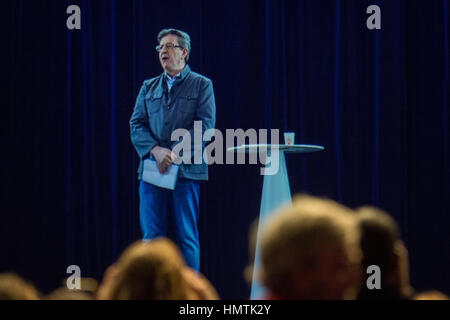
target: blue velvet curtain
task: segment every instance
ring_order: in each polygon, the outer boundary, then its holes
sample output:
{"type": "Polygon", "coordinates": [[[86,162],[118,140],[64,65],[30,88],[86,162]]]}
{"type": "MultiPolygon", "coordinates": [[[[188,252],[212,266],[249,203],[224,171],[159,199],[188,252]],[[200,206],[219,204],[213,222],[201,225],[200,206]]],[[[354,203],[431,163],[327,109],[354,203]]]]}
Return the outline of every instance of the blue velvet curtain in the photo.
{"type": "MultiPolygon", "coordinates": [[[[449,53],[449,4],[447,0],[424,1],[412,0],[281,0],[235,1],[57,0],[35,1],[16,0],[5,2],[3,23],[10,29],[3,38],[3,75],[7,82],[3,89],[2,154],[0,271],[14,270],[31,280],[44,292],[56,287],[64,277],[68,265],[75,264],[81,267],[82,275],[100,279],[105,268],[114,261],[126,246],[140,237],[138,210],[137,156],[130,142],[128,123],[140,85],[147,79],[161,72],[155,49],[157,33],[164,27],[175,27],[188,32],[192,37],[191,69],[213,79],[217,106],[217,128],[274,128],[296,132],[296,143],[325,145],[325,152],[306,155],[290,155],[287,160],[292,191],[330,197],[352,207],[367,204],[379,206],[391,213],[399,224],[410,253],[412,285],[419,290],[433,288],[450,292],[450,268],[449,53]],[[66,7],[72,4],[81,6],[82,30],[66,29],[66,7]],[[368,30],[366,8],[374,3],[381,7],[382,30],[368,30]]],[[[258,166],[215,165],[210,168],[210,181],[202,185],[200,228],[202,269],[224,298],[247,298],[250,290],[243,278],[243,270],[249,259],[247,234],[250,224],[258,215],[262,184],[258,166]]]]}

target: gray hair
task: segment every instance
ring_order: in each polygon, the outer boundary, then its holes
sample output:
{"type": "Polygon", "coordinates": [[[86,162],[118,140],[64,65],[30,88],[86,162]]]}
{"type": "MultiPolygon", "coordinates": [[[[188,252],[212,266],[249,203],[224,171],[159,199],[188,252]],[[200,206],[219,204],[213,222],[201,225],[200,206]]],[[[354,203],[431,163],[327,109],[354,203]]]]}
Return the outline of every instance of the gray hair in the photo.
{"type": "MultiPolygon", "coordinates": [[[[269,218],[263,225],[261,236],[261,265],[257,276],[262,280],[263,284],[277,296],[286,299],[295,299],[299,294],[294,279],[308,279],[321,262],[320,258],[324,250],[330,249],[337,253],[343,250],[349,253],[350,262],[360,262],[359,237],[360,236],[357,222],[352,210],[331,200],[302,195],[296,197],[293,201],[292,206],[287,206],[280,209],[269,218]]],[[[307,291],[302,293],[308,295],[307,291]]]]}
{"type": "Polygon", "coordinates": [[[191,49],[191,43],[190,36],[186,33],[180,30],[179,30],[171,28],[167,29],[164,29],[160,31],[157,37],[157,40],[159,44],[161,40],[161,39],[168,35],[174,35],[178,37],[178,41],[179,45],[183,48],[186,48],[188,51],[185,61],[187,64],[190,55],[191,49]]]}

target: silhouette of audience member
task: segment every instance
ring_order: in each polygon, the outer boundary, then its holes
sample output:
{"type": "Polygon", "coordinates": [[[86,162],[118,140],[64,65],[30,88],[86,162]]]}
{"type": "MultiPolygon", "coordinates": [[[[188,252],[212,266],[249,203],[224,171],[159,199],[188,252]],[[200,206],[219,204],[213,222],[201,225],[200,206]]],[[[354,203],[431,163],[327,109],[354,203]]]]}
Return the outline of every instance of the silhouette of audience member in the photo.
{"type": "Polygon", "coordinates": [[[84,291],[78,290],[73,290],[69,289],[66,287],[61,287],[56,289],[46,296],[45,295],[44,300],[92,300],[93,298],[90,294],[84,291]]]}
{"type": "Polygon", "coordinates": [[[199,299],[218,299],[217,293],[206,278],[187,266],[179,250],[173,242],[166,238],[160,238],[147,242],[137,241],[124,251],[117,263],[107,269],[102,283],[97,293],[97,299],[128,300],[176,300],[199,299]]]}
{"type": "Polygon", "coordinates": [[[19,276],[15,274],[11,273],[4,273],[0,275],[0,300],[39,300],[40,295],[34,286],[23,279],[19,276]]]}
{"type": "Polygon", "coordinates": [[[192,296],[191,299],[198,300],[218,300],[219,296],[217,292],[209,280],[202,274],[191,268],[187,266],[183,270],[183,277],[188,284],[189,290],[192,296]]]}
{"type": "Polygon", "coordinates": [[[245,268],[243,272],[243,276],[248,285],[251,286],[252,284],[253,278],[254,262],[256,251],[257,240],[259,221],[259,216],[258,218],[254,220],[251,224],[249,228],[248,237],[248,246],[249,262],[245,268]]]}
{"type": "Polygon", "coordinates": [[[450,297],[439,291],[433,290],[432,291],[428,291],[422,292],[414,296],[413,300],[450,300],[450,297]]]}
{"type": "Polygon", "coordinates": [[[365,206],[356,210],[361,234],[361,248],[363,252],[362,268],[365,272],[368,266],[375,265],[379,267],[381,272],[381,289],[369,289],[364,280],[357,299],[366,300],[373,300],[380,299],[387,300],[410,299],[414,291],[410,285],[409,274],[408,252],[400,238],[399,229],[394,219],[385,212],[379,209],[373,207],[365,206]]]}
{"type": "Polygon", "coordinates": [[[67,278],[62,281],[62,285],[58,288],[51,292],[51,293],[44,297],[44,300],[93,300],[99,285],[98,281],[93,278],[80,278],[80,289],[69,289],[66,282],[71,280],[67,278]]]}
{"type": "Polygon", "coordinates": [[[102,281],[99,285],[95,293],[95,299],[98,300],[109,300],[110,298],[110,293],[112,289],[111,288],[116,278],[117,274],[117,263],[110,266],[105,270],[102,281]]]}
{"type": "Polygon", "coordinates": [[[285,207],[274,214],[263,226],[261,237],[261,266],[258,273],[262,282],[270,292],[268,298],[277,299],[300,299],[313,300],[326,299],[330,300],[355,299],[361,280],[361,272],[360,268],[361,252],[359,245],[359,229],[353,212],[348,208],[330,200],[306,196],[300,196],[295,198],[291,207],[285,207]]]}

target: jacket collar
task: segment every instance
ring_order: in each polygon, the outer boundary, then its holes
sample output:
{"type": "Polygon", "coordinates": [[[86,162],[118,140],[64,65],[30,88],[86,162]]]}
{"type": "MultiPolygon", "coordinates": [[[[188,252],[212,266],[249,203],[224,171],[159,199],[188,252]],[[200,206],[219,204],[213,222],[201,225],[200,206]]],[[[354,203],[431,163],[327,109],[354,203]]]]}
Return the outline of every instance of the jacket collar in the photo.
{"type": "MultiPolygon", "coordinates": [[[[158,85],[153,93],[153,96],[157,97],[161,97],[163,94],[164,90],[165,72],[163,72],[160,76],[160,77],[158,85]]],[[[182,71],[179,75],[178,77],[179,77],[178,81],[182,81],[183,80],[188,76],[191,71],[190,67],[186,64],[185,68],[182,71]]]]}
{"type": "MultiPolygon", "coordinates": [[[[183,70],[174,77],[175,78],[181,80],[183,80],[189,73],[191,71],[189,65],[186,64],[183,70]]],[[[168,77],[172,78],[172,77],[168,75],[166,71],[164,71],[163,74],[164,77],[168,77]]]]}
{"type": "Polygon", "coordinates": [[[180,80],[184,80],[186,76],[190,73],[191,70],[188,64],[186,64],[184,69],[181,72],[178,77],[179,77],[180,80]]]}

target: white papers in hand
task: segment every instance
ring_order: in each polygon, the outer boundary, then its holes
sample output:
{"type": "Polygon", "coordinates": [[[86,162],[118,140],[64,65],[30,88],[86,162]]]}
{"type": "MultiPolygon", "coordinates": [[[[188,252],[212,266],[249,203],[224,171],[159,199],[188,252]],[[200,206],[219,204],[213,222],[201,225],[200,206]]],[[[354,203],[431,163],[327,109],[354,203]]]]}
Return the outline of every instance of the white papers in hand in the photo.
{"type": "Polygon", "coordinates": [[[179,166],[174,164],[171,165],[167,171],[163,174],[160,173],[158,169],[157,162],[154,160],[149,159],[145,159],[144,162],[143,174],[142,179],[146,182],[162,188],[173,190],[175,189],[178,173],[179,166]]]}

